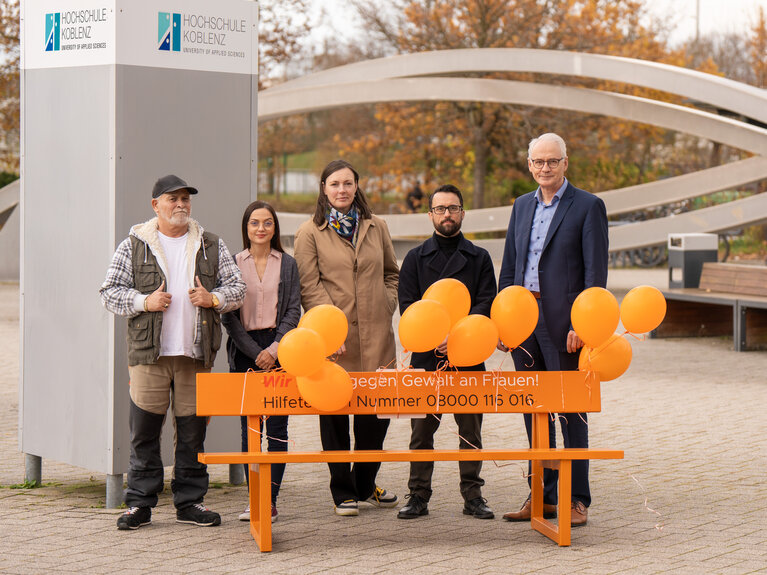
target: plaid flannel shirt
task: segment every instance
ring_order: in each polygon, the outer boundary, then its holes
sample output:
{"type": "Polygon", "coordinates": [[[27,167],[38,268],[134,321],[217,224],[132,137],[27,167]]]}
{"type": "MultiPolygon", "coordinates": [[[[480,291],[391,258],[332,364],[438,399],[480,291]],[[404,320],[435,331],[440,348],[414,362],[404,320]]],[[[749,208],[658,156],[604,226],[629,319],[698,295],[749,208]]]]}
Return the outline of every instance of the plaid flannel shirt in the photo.
{"type": "MultiPolygon", "coordinates": [[[[106,278],[100,289],[102,303],[108,311],[129,318],[139,315],[143,310],[137,310],[134,304],[136,296],[141,294],[134,286],[132,259],[132,246],[130,237],[122,241],[115,252],[107,272],[106,278]]],[[[245,299],[246,287],[240,272],[223,240],[219,238],[218,246],[219,250],[219,261],[216,287],[212,290],[217,294],[221,305],[215,310],[221,314],[239,308],[245,299]]],[[[201,344],[201,315],[197,312],[195,336],[195,346],[201,344]]]]}

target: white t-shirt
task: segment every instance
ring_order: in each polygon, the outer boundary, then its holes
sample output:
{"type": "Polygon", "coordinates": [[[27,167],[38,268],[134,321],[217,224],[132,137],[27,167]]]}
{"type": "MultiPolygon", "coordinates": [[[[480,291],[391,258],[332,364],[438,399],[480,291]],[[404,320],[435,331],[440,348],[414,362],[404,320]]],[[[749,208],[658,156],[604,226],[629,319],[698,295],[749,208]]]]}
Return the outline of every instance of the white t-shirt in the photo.
{"type": "Polygon", "coordinates": [[[160,242],[166,258],[167,276],[165,290],[173,296],[170,305],[163,313],[160,356],[180,356],[195,357],[194,350],[194,336],[196,316],[196,308],[190,301],[188,292],[193,286],[189,284],[189,273],[186,255],[187,234],[177,238],[169,237],[158,232],[160,242]]]}

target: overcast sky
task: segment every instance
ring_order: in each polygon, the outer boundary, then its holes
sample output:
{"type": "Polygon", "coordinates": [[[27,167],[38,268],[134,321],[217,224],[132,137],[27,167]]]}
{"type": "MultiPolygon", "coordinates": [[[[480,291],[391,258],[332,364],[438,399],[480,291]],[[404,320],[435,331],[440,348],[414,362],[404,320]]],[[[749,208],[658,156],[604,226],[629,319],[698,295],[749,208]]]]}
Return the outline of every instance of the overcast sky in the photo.
{"type": "MultiPolygon", "coordinates": [[[[755,21],[758,7],[761,6],[767,15],[767,0],[700,0],[700,30],[702,35],[713,31],[746,33],[751,22],[755,21]]],[[[695,36],[696,24],[696,8],[697,0],[645,0],[647,4],[658,17],[675,22],[672,40],[675,43],[684,41],[695,36]]],[[[325,19],[325,24],[314,32],[315,40],[331,37],[340,33],[342,40],[354,35],[355,26],[354,11],[345,0],[310,0],[316,16],[323,8],[333,17],[325,19]]]]}

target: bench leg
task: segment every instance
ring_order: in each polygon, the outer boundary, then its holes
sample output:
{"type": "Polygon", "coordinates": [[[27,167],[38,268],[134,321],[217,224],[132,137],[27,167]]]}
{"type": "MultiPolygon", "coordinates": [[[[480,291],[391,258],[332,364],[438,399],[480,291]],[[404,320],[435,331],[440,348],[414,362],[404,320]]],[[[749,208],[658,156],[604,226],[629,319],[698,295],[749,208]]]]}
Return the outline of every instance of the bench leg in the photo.
{"type": "Polygon", "coordinates": [[[271,496],[271,464],[250,464],[249,474],[250,491],[249,495],[250,509],[250,527],[251,533],[261,552],[267,552],[272,550],[271,496]]]}
{"type": "Polygon", "coordinates": [[[571,497],[572,475],[572,460],[561,460],[559,468],[558,491],[558,508],[557,512],[558,520],[558,538],[554,540],[561,546],[569,546],[571,543],[571,497]]]}
{"type": "Polygon", "coordinates": [[[562,546],[569,546],[571,542],[571,469],[572,461],[567,460],[559,461],[545,461],[533,462],[533,480],[531,484],[531,527],[562,546]],[[542,474],[545,467],[559,470],[558,489],[558,495],[557,524],[543,518],[543,489],[542,474]],[[536,482],[535,477],[540,477],[542,481],[536,482]]]}
{"type": "Polygon", "coordinates": [[[531,461],[531,479],[530,483],[531,487],[531,518],[543,519],[543,502],[544,482],[543,480],[544,466],[542,461],[531,461]]]}

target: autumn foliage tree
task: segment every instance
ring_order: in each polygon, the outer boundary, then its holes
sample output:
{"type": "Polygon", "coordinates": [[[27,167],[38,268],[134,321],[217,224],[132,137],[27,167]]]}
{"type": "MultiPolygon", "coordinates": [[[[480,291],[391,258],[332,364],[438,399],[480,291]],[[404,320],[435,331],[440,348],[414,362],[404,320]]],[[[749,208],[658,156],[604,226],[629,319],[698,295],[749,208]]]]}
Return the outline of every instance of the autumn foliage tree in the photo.
{"type": "MultiPolygon", "coordinates": [[[[302,41],[310,31],[310,25],[308,17],[308,0],[260,0],[259,5],[259,90],[284,80],[286,76],[286,70],[290,63],[302,57],[302,41]]],[[[285,177],[285,167],[282,160],[287,155],[301,150],[307,127],[302,117],[277,119],[259,127],[259,156],[263,161],[268,183],[264,192],[279,193],[279,177],[285,177]]]]}
{"type": "Polygon", "coordinates": [[[0,4],[0,49],[3,54],[0,64],[0,160],[3,170],[18,173],[19,164],[20,113],[19,115],[20,93],[19,60],[20,56],[19,41],[19,0],[3,0],[0,4]]]}
{"type": "MultiPolygon", "coordinates": [[[[505,202],[516,181],[526,178],[526,142],[535,134],[551,130],[561,131],[570,142],[577,142],[592,162],[574,162],[574,173],[585,172],[582,184],[599,183],[599,189],[638,183],[651,176],[646,153],[655,142],[665,137],[663,131],[627,123],[547,110],[485,103],[444,103],[439,105],[406,103],[378,105],[379,129],[357,141],[348,141],[341,152],[354,153],[370,146],[370,141],[389,146],[388,161],[369,166],[374,173],[420,173],[428,183],[449,178],[469,188],[473,208],[505,202]],[[601,160],[599,167],[590,169],[595,158],[601,160]]],[[[670,51],[658,37],[658,30],[647,25],[651,20],[640,0],[393,0],[385,10],[374,0],[353,1],[370,34],[399,54],[436,50],[511,47],[583,51],[682,63],[682,57],[670,51]]],[[[556,78],[555,82],[602,88],[599,82],[556,78]]],[[[542,79],[542,75],[481,75],[487,77],[531,80],[542,79]]],[[[629,86],[620,86],[622,92],[637,94],[642,92],[629,86]]]]}
{"type": "Polygon", "coordinates": [[[754,78],[753,83],[758,87],[763,88],[767,88],[767,22],[764,9],[760,7],[758,11],[758,15],[752,27],[749,42],[749,54],[754,78]]]}

